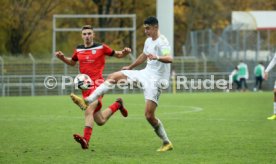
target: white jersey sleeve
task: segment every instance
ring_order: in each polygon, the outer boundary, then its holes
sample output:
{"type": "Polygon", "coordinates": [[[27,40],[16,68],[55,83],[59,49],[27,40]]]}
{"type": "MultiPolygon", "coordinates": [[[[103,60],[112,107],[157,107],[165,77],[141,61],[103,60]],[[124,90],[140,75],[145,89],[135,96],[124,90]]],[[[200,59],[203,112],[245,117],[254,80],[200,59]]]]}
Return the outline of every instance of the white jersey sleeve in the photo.
{"type": "Polygon", "coordinates": [[[159,50],[158,54],[161,56],[166,56],[171,54],[171,48],[167,39],[168,38],[166,38],[162,35],[161,34],[160,39],[158,46],[159,50]]]}

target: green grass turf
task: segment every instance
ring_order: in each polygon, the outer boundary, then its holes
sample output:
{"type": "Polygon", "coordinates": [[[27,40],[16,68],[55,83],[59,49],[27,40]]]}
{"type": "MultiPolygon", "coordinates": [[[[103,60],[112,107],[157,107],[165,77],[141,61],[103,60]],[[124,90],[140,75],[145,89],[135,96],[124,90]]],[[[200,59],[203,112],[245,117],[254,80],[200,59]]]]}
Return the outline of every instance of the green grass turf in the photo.
{"type": "Polygon", "coordinates": [[[0,98],[0,147],[0,163],[94,163],[190,163],[251,163],[275,163],[276,157],[276,121],[270,121],[265,118],[272,114],[273,93],[269,92],[261,93],[205,93],[165,94],[161,95],[157,116],[161,119],[174,146],[174,150],[166,153],[160,153],[155,151],[162,143],[156,136],[152,128],[144,118],[144,100],[142,94],[134,95],[105,95],[104,102],[106,108],[117,96],[122,96],[129,111],[129,118],[123,118],[118,111],[103,127],[95,126],[89,150],[82,150],[79,144],[73,140],[72,133],[82,133],[84,123],[83,114],[71,101],[69,96],[29,97],[14,97],[0,98]]]}

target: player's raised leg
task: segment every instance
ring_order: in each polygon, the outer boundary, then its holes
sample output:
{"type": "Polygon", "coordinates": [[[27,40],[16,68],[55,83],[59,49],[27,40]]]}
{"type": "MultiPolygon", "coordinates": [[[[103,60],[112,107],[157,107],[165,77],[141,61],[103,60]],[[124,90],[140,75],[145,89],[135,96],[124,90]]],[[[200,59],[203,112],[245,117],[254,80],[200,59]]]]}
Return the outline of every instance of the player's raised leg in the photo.
{"type": "Polygon", "coordinates": [[[114,87],[114,84],[108,81],[106,81],[100,85],[93,93],[86,98],[85,97],[85,101],[89,102],[87,103],[90,104],[96,100],[101,96],[105,94],[107,92],[114,87]]]}
{"type": "Polygon", "coordinates": [[[126,76],[121,72],[120,71],[118,72],[113,73],[108,76],[106,81],[99,86],[93,93],[86,98],[85,99],[88,103],[89,104],[93,102],[99,98],[99,97],[103,95],[111,89],[113,89],[114,88],[116,83],[120,80],[127,80],[127,76],[126,76]]]}

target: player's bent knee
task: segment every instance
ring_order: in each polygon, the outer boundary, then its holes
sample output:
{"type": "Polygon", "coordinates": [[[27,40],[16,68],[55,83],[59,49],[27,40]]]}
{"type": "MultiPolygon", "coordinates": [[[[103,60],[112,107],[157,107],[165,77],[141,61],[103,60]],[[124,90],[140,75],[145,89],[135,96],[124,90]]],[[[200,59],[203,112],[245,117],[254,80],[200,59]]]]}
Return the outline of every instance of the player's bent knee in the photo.
{"type": "Polygon", "coordinates": [[[150,113],[145,113],[146,120],[147,119],[150,123],[153,119],[154,121],[154,116],[150,113]]]}
{"type": "Polygon", "coordinates": [[[122,79],[125,79],[126,78],[124,74],[121,72],[115,72],[113,73],[109,75],[108,74],[107,80],[112,83],[115,83],[122,79]]]}
{"type": "Polygon", "coordinates": [[[95,121],[98,126],[103,126],[105,123],[105,121],[95,121]]]}
{"type": "Polygon", "coordinates": [[[118,77],[117,72],[113,72],[115,73],[112,73],[107,76],[107,80],[111,81],[116,79],[117,75],[118,77]]]}
{"type": "Polygon", "coordinates": [[[87,116],[89,116],[93,114],[94,110],[87,110],[89,109],[85,110],[85,111],[84,115],[87,116]]]}

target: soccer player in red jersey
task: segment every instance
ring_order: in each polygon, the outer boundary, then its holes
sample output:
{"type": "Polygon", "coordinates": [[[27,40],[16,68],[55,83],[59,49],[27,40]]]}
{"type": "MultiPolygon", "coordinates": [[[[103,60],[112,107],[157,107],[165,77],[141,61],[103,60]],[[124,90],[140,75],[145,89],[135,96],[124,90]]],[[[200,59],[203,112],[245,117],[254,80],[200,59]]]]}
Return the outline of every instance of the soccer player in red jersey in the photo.
{"type": "Polygon", "coordinates": [[[104,69],[105,63],[105,56],[114,56],[118,58],[123,58],[131,52],[131,49],[126,47],[120,51],[116,51],[112,49],[107,45],[94,42],[94,33],[93,29],[90,25],[86,25],[82,27],[81,33],[84,44],[77,46],[72,56],[73,57],[67,57],[60,51],[55,52],[56,57],[68,65],[75,66],[78,61],[79,63],[79,70],[81,74],[86,74],[90,77],[94,84],[87,90],[83,90],[82,93],[83,98],[81,98],[72,93],[70,96],[75,104],[76,103],[82,110],[85,110],[85,120],[84,135],[74,134],[73,136],[76,141],[81,144],[82,149],[88,149],[89,145],[89,141],[91,137],[94,123],[94,121],[100,126],[104,125],[109,118],[119,109],[121,113],[125,118],[129,114],[123,105],[123,99],[119,98],[111,105],[107,109],[103,111],[100,110],[102,106],[102,97],[100,97],[95,101],[88,107],[84,99],[90,95],[100,84],[104,82],[104,79],[102,73],[104,69]]]}

